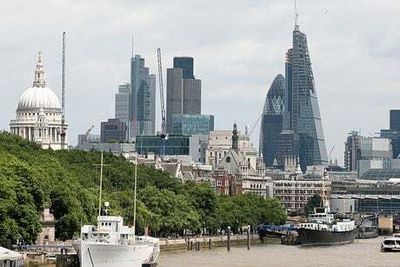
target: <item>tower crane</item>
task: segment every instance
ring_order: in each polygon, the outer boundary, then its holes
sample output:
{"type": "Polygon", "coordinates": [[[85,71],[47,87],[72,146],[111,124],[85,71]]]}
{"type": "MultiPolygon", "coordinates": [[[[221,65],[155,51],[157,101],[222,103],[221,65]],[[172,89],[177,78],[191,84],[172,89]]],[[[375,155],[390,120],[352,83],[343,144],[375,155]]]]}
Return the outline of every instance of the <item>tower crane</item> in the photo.
{"type": "Polygon", "coordinates": [[[61,143],[61,149],[65,149],[66,130],[65,123],[65,56],[66,38],[66,34],[67,33],[63,32],[62,39],[62,110],[61,127],[60,131],[61,143]]]}
{"type": "Polygon", "coordinates": [[[161,49],[159,48],[158,47],[157,51],[158,69],[160,97],[161,113],[161,135],[160,133],[161,140],[160,151],[160,155],[161,159],[164,156],[165,152],[165,142],[168,137],[167,135],[166,128],[166,114],[165,109],[164,94],[163,81],[162,70],[161,53],[161,49]]]}
{"type": "Polygon", "coordinates": [[[255,122],[250,130],[248,135],[251,136],[256,127],[260,121],[263,115],[262,113],[257,119],[256,122],[255,122]]]}
{"type": "Polygon", "coordinates": [[[95,126],[93,124],[86,132],[84,136],[84,142],[86,142],[87,144],[88,140],[89,135],[95,126]]]}

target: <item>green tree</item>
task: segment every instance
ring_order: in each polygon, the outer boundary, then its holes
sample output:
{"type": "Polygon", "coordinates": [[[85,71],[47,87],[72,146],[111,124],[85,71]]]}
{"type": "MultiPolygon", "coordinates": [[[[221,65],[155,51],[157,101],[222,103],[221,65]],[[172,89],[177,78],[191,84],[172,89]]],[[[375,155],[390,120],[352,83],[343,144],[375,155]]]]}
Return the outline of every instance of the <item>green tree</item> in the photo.
{"type": "Polygon", "coordinates": [[[309,215],[310,213],[314,212],[314,208],[316,207],[320,207],[321,205],[321,199],[320,195],[316,194],[309,199],[304,209],[304,211],[305,215],[309,215]]]}

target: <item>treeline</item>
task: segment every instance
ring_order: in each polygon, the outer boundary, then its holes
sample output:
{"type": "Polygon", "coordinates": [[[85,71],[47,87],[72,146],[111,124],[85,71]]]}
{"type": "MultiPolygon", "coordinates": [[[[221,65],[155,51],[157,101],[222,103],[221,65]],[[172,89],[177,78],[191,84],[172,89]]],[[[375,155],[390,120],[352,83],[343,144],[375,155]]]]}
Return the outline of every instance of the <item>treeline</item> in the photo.
{"type": "MultiPolygon", "coordinates": [[[[74,150],[66,151],[43,150],[39,146],[8,133],[0,133],[0,245],[4,245],[7,241],[33,243],[40,230],[39,212],[46,208],[50,208],[56,219],[56,237],[63,240],[72,238],[79,233],[81,223],[95,223],[97,215],[100,153],[74,150]]],[[[281,225],[287,218],[279,202],[274,199],[264,199],[255,195],[243,195],[231,197],[217,195],[213,189],[207,184],[182,183],[179,179],[170,177],[168,173],[138,165],[138,210],[136,223],[138,231],[142,233],[147,226],[153,235],[162,236],[200,233],[204,229],[211,234],[230,226],[237,232],[242,225],[255,225],[266,222],[281,225]]],[[[133,225],[133,207],[134,165],[123,158],[115,156],[110,153],[104,153],[103,200],[110,202],[110,213],[114,215],[122,215],[127,223],[133,225]]]]}

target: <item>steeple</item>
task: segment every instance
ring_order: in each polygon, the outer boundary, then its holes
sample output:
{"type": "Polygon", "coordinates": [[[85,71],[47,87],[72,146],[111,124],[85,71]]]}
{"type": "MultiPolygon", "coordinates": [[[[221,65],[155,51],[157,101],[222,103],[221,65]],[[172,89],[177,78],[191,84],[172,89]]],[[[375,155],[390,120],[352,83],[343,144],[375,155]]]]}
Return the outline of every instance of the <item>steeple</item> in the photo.
{"type": "Polygon", "coordinates": [[[44,87],[46,86],[44,78],[45,73],[44,70],[42,62],[41,52],[39,52],[38,55],[38,60],[36,66],[35,75],[33,85],[33,87],[44,87]]]}
{"type": "Polygon", "coordinates": [[[232,137],[232,149],[237,150],[238,150],[239,147],[238,142],[239,137],[238,134],[237,126],[236,121],[233,126],[232,137]]]}

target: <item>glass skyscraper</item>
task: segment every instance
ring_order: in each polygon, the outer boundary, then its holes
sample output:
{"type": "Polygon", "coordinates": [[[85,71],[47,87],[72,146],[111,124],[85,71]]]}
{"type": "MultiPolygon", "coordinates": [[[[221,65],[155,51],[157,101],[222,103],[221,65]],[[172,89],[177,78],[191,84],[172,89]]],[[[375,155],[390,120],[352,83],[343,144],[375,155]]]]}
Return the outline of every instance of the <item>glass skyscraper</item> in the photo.
{"type": "Polygon", "coordinates": [[[307,43],[306,35],[299,30],[297,23],[293,32],[293,47],[286,52],[285,78],[281,75],[277,76],[270,88],[265,101],[262,119],[260,135],[260,152],[263,154],[266,165],[271,165],[276,158],[279,166],[284,163],[285,158],[299,158],[301,168],[304,172],[309,165],[327,165],[328,161],[318,101],[307,43]]]}
{"type": "Polygon", "coordinates": [[[279,135],[283,129],[283,116],[285,109],[286,104],[285,103],[285,79],[282,74],[278,74],[275,78],[272,84],[269,89],[265,100],[263,112],[261,120],[259,150],[263,155],[264,161],[267,166],[271,166],[276,158],[277,148],[279,135]]]}
{"type": "Polygon", "coordinates": [[[290,129],[299,136],[299,152],[300,164],[303,171],[310,165],[326,165],[328,161],[318,102],[314,80],[308,48],[306,35],[299,30],[299,26],[296,24],[293,33],[293,46],[287,53],[286,73],[288,88],[288,102],[292,103],[288,106],[288,110],[290,121],[284,125],[289,124],[290,129]]]}
{"type": "Polygon", "coordinates": [[[145,134],[143,135],[154,134],[153,127],[154,122],[152,120],[154,116],[152,114],[152,108],[156,106],[152,106],[152,102],[155,102],[155,94],[153,90],[155,91],[155,83],[151,81],[149,72],[149,68],[145,67],[145,59],[138,55],[131,58],[131,91],[130,114],[131,130],[131,134],[136,135],[145,134]],[[154,88],[150,87],[154,84],[154,88]]]}

